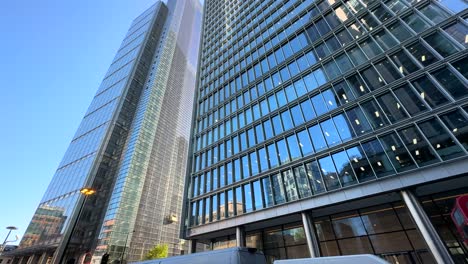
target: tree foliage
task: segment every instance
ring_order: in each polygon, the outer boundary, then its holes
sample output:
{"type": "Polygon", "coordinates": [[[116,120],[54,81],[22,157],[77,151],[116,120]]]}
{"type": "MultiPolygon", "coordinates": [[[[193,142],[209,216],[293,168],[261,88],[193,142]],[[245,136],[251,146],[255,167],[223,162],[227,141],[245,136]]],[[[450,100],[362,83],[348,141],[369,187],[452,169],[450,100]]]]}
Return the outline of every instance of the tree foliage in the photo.
{"type": "Polygon", "coordinates": [[[162,245],[157,245],[153,248],[145,255],[144,260],[158,259],[162,258],[166,258],[168,255],[168,245],[166,244],[160,244],[162,245]]]}

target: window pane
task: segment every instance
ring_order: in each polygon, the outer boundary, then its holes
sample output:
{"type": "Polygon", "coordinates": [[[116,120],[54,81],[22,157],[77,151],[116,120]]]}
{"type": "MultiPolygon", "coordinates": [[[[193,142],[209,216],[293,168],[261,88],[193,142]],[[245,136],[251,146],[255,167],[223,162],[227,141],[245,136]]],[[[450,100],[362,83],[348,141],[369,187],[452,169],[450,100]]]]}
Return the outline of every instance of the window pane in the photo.
{"type": "Polygon", "coordinates": [[[292,136],[287,137],[287,142],[289,149],[290,154],[291,156],[291,160],[295,160],[300,158],[302,157],[298,142],[295,134],[291,135],[292,136]]]}
{"type": "Polygon", "coordinates": [[[270,207],[274,205],[273,194],[271,183],[269,177],[265,177],[267,178],[262,178],[263,191],[265,200],[265,203],[266,207],[270,207]]]}
{"type": "Polygon", "coordinates": [[[371,126],[365,116],[362,110],[357,106],[358,107],[351,108],[353,109],[346,110],[346,114],[352,127],[353,127],[356,134],[359,135],[366,133],[372,130],[371,126]]]}
{"type": "Polygon", "coordinates": [[[348,155],[352,165],[352,167],[360,183],[361,182],[362,182],[370,180],[375,179],[375,176],[371,168],[362,148],[360,146],[356,146],[348,149],[346,151],[348,155]]]}
{"type": "Polygon", "coordinates": [[[375,66],[378,71],[383,78],[387,83],[390,83],[397,79],[401,78],[401,76],[395,68],[391,63],[391,62],[387,60],[383,60],[375,64],[375,66]]]}
{"type": "Polygon", "coordinates": [[[463,150],[454,141],[442,125],[435,119],[431,119],[429,120],[418,124],[421,130],[442,159],[446,160],[450,159],[464,155],[463,150]]]}
{"type": "Polygon", "coordinates": [[[360,46],[356,46],[355,48],[348,50],[347,49],[347,53],[353,62],[355,66],[356,66],[360,65],[364,63],[368,60],[364,54],[359,47],[360,46]]]}
{"type": "Polygon", "coordinates": [[[316,194],[321,193],[325,191],[325,188],[324,183],[321,176],[319,167],[317,161],[313,161],[305,164],[307,171],[307,175],[309,179],[310,184],[312,188],[313,193],[316,194]]]}
{"type": "Polygon", "coordinates": [[[325,103],[321,94],[317,94],[319,95],[314,96],[311,100],[315,109],[315,112],[318,114],[316,115],[321,115],[327,112],[328,112],[328,108],[326,107],[325,103]]]}
{"type": "Polygon", "coordinates": [[[448,102],[448,100],[439,89],[432,82],[427,76],[424,76],[412,82],[413,86],[415,87],[419,94],[422,99],[426,101],[429,105],[429,106],[434,107],[444,104],[448,102]]]}
{"type": "Polygon", "coordinates": [[[359,236],[366,236],[366,231],[364,227],[363,223],[360,217],[357,212],[352,211],[343,215],[332,216],[332,223],[335,234],[337,238],[343,238],[359,236]]]}
{"type": "Polygon", "coordinates": [[[421,12],[431,21],[436,24],[443,21],[450,16],[444,11],[435,5],[434,4],[430,4],[420,9],[421,12]]]}
{"type": "Polygon", "coordinates": [[[320,167],[327,190],[333,190],[341,187],[333,162],[330,156],[328,156],[319,160],[320,167]]]}
{"type": "Polygon", "coordinates": [[[359,76],[360,75],[354,75],[348,78],[347,79],[348,83],[352,89],[354,93],[357,97],[361,96],[367,93],[368,91],[368,89],[364,82],[359,76]]]}
{"type": "Polygon", "coordinates": [[[283,131],[283,127],[280,116],[281,115],[277,115],[272,118],[272,122],[274,130],[274,134],[277,135],[281,134],[284,130],[283,131]]]}
{"type": "Polygon", "coordinates": [[[328,89],[324,91],[323,90],[322,95],[329,110],[332,110],[338,107],[339,106],[339,102],[334,93],[332,89],[328,89]]]}
{"type": "Polygon", "coordinates": [[[281,117],[283,124],[285,132],[286,131],[294,127],[289,110],[287,110],[281,113],[281,117]]]}
{"type": "Polygon", "coordinates": [[[250,184],[246,184],[244,185],[243,185],[245,200],[245,212],[251,212],[253,209],[252,197],[252,193],[250,184]]]}
{"type": "Polygon", "coordinates": [[[387,93],[377,98],[378,101],[385,113],[391,122],[397,122],[407,117],[407,115],[404,111],[403,108],[395,98],[389,93],[387,93]]]}
{"type": "Polygon", "coordinates": [[[302,112],[300,108],[300,105],[296,105],[290,109],[292,116],[292,118],[294,122],[294,126],[298,126],[304,123],[304,119],[302,115],[302,112]]]}
{"type": "Polygon", "coordinates": [[[306,121],[309,121],[316,117],[315,111],[314,110],[312,106],[312,104],[310,100],[306,100],[300,104],[301,109],[306,121]]]}
{"type": "Polygon", "coordinates": [[[400,73],[404,74],[406,75],[418,70],[419,68],[410,58],[404,51],[400,51],[390,56],[393,61],[397,67],[400,73]]]}
{"type": "Polygon", "coordinates": [[[403,86],[398,88],[394,90],[395,94],[400,101],[404,106],[409,113],[410,115],[414,115],[420,112],[427,110],[427,108],[421,100],[419,96],[415,93],[409,85],[405,85],[403,86]]]}
{"type": "Polygon", "coordinates": [[[303,198],[308,197],[312,195],[312,193],[310,189],[309,182],[305,168],[303,165],[294,168],[294,172],[297,184],[297,186],[300,198],[303,198]]]}
{"type": "Polygon", "coordinates": [[[393,168],[390,162],[378,140],[374,140],[369,142],[363,143],[362,146],[369,160],[371,165],[378,177],[386,176],[395,173],[393,168]]]}
{"type": "Polygon", "coordinates": [[[262,192],[263,193],[260,185],[260,181],[258,180],[257,180],[252,183],[253,185],[253,187],[255,210],[258,210],[264,208],[262,196],[262,192]]]}
{"type": "Polygon", "coordinates": [[[351,165],[347,155],[345,151],[343,151],[338,153],[332,154],[332,157],[338,173],[338,176],[340,180],[343,187],[351,185],[357,183],[356,176],[355,176],[351,165]]]}
{"type": "Polygon", "coordinates": [[[267,146],[269,160],[270,168],[274,168],[278,166],[279,163],[278,158],[277,152],[276,150],[276,146],[273,142],[273,144],[268,145],[268,148],[267,146]]]}
{"type": "Polygon", "coordinates": [[[452,64],[455,69],[459,72],[466,78],[468,79],[468,58],[464,57],[466,58],[460,60],[453,63],[452,64]]]}
{"type": "Polygon", "coordinates": [[[414,163],[398,136],[394,133],[381,137],[381,142],[390,160],[398,172],[405,171],[411,169],[416,168],[414,163]]]}
{"type": "Polygon", "coordinates": [[[468,27],[460,22],[459,22],[445,28],[444,30],[461,44],[465,46],[466,47],[468,47],[468,27]]]}
{"type": "Polygon", "coordinates": [[[434,153],[427,143],[422,137],[419,131],[413,126],[398,131],[401,138],[403,142],[406,146],[413,157],[418,164],[418,165],[423,166],[438,162],[438,160],[434,153]]]}
{"type": "Polygon", "coordinates": [[[345,81],[343,81],[334,85],[334,90],[335,92],[338,96],[338,98],[342,104],[348,103],[350,100],[354,100],[356,98],[355,97],[350,88],[345,81]]]}
{"type": "Polygon", "coordinates": [[[303,130],[299,132],[298,131],[297,137],[298,135],[298,143],[303,156],[306,156],[311,154],[314,153],[314,152],[310,138],[308,133],[307,130],[303,130]]]}
{"type": "Polygon", "coordinates": [[[454,44],[439,32],[436,32],[424,38],[432,48],[434,48],[438,53],[444,57],[446,57],[458,51],[454,44]]]}
{"type": "Polygon", "coordinates": [[[397,22],[393,24],[389,26],[388,25],[388,30],[401,42],[402,42],[413,35],[409,32],[409,30],[405,28],[406,27],[399,22],[397,22]]]}
{"type": "Polygon", "coordinates": [[[291,160],[289,156],[288,149],[286,143],[284,139],[283,139],[277,142],[278,154],[278,155],[280,159],[280,164],[284,164],[289,162],[291,160]]]}
{"type": "Polygon", "coordinates": [[[309,131],[310,136],[312,140],[315,151],[319,151],[322,149],[327,147],[322,131],[320,129],[319,125],[314,125],[308,129],[309,131]]]}
{"type": "Polygon", "coordinates": [[[370,67],[360,72],[363,78],[366,82],[368,86],[371,90],[374,90],[386,84],[384,82],[377,72],[373,67],[370,67]]]}
{"type": "Polygon", "coordinates": [[[286,193],[287,201],[293,201],[298,199],[299,198],[293,173],[292,170],[287,170],[282,173],[283,175],[283,180],[285,188],[286,193]]]}
{"type": "Polygon", "coordinates": [[[382,111],[376,102],[376,101],[372,100],[361,104],[361,106],[367,118],[374,129],[376,129],[385,125],[389,123],[388,122],[387,120],[384,116],[382,111]]]}
{"type": "Polygon", "coordinates": [[[440,117],[444,123],[455,136],[464,147],[468,150],[468,118],[459,110],[458,110],[451,112],[440,116],[440,117]]]}
{"type": "Polygon", "coordinates": [[[456,75],[446,68],[444,68],[432,73],[432,74],[452,96],[456,99],[458,99],[464,97],[468,95],[468,87],[463,84],[456,76],[456,75]]]}
{"type": "Polygon", "coordinates": [[[285,202],[285,194],[283,185],[282,180],[281,174],[279,173],[271,176],[274,194],[274,198],[275,204],[280,204],[285,202]]]}
{"type": "Polygon", "coordinates": [[[387,50],[399,43],[384,29],[379,32],[373,35],[377,43],[385,50],[387,50]]]}
{"type": "MultiPolygon", "coordinates": [[[[330,147],[337,144],[341,143],[341,141],[337,131],[331,119],[329,119],[325,121],[320,123],[322,130],[328,145],[330,147]]],[[[312,134],[311,134],[313,139],[314,135],[312,134]]],[[[314,140],[314,144],[315,146],[315,142],[314,140]]]]}
{"type": "Polygon", "coordinates": [[[367,56],[370,59],[378,55],[378,54],[382,53],[382,51],[378,45],[370,38],[369,37],[366,41],[362,42],[359,44],[364,52],[367,56]]]}
{"type": "Polygon", "coordinates": [[[409,27],[415,31],[417,33],[419,33],[430,27],[420,16],[414,13],[411,13],[403,18],[403,21],[405,21],[409,27]]]}
{"type": "Polygon", "coordinates": [[[427,49],[422,43],[418,42],[407,47],[408,50],[415,59],[424,66],[427,66],[437,61],[439,59],[434,56],[432,52],[427,49]]]}

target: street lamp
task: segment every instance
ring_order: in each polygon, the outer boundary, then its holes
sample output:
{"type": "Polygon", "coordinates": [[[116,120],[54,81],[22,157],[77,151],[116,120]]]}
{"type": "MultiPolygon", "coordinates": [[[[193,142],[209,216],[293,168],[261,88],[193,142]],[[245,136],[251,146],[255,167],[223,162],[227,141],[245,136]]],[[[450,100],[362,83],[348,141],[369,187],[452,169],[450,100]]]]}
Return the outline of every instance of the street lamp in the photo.
{"type": "Polygon", "coordinates": [[[80,193],[85,196],[82,202],[77,216],[73,223],[71,230],[69,234],[68,238],[66,238],[66,243],[64,247],[62,255],[60,257],[60,261],[57,263],[62,263],[64,259],[66,254],[65,254],[68,248],[70,242],[73,235],[74,229],[75,229],[85,204],[88,197],[96,193],[96,190],[90,187],[85,187],[81,189],[80,188],[80,193]]]}
{"type": "MultiPolygon", "coordinates": [[[[3,252],[7,242],[14,242],[12,241],[7,241],[8,238],[12,231],[13,230],[17,230],[18,228],[14,226],[8,226],[5,228],[9,230],[9,231],[2,245],[0,253],[1,252],[3,252]]],[[[17,240],[16,238],[15,242],[17,240]]]]}

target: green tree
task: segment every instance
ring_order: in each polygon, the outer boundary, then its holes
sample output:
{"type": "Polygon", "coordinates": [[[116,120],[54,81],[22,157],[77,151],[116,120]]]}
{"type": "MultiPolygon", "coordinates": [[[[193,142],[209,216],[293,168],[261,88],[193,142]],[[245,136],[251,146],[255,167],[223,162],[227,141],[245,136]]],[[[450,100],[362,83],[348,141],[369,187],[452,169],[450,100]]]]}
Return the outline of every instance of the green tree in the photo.
{"type": "Polygon", "coordinates": [[[162,245],[157,245],[153,248],[145,255],[144,260],[149,260],[153,259],[166,258],[168,255],[168,245],[166,244],[160,244],[162,245]]]}

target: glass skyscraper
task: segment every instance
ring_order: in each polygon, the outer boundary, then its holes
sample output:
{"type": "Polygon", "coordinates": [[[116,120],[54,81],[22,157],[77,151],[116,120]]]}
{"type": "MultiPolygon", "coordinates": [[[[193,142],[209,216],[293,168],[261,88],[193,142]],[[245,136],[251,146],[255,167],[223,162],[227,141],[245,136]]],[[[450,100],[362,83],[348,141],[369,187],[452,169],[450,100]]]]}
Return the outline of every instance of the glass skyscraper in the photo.
{"type": "Polygon", "coordinates": [[[49,186],[17,250],[10,253],[16,257],[16,263],[59,263],[60,258],[67,263],[100,263],[100,258],[106,253],[110,255],[109,262],[124,262],[141,260],[148,250],[158,244],[168,244],[170,255],[179,255],[184,248],[183,241],[179,239],[182,203],[190,130],[202,13],[202,6],[198,0],[182,1],[170,0],[156,3],[134,20],[49,186]],[[82,187],[93,187],[97,193],[86,198],[79,193],[82,187]]]}
{"type": "Polygon", "coordinates": [[[456,197],[468,193],[468,8],[468,2],[461,0],[300,0],[229,1],[205,0],[200,60],[197,76],[197,92],[184,206],[185,218],[184,237],[191,240],[191,251],[201,244],[211,249],[239,246],[257,247],[267,255],[268,260],[317,256],[330,256],[366,253],[378,255],[392,263],[468,263],[468,249],[454,227],[450,215],[456,197]]]}

